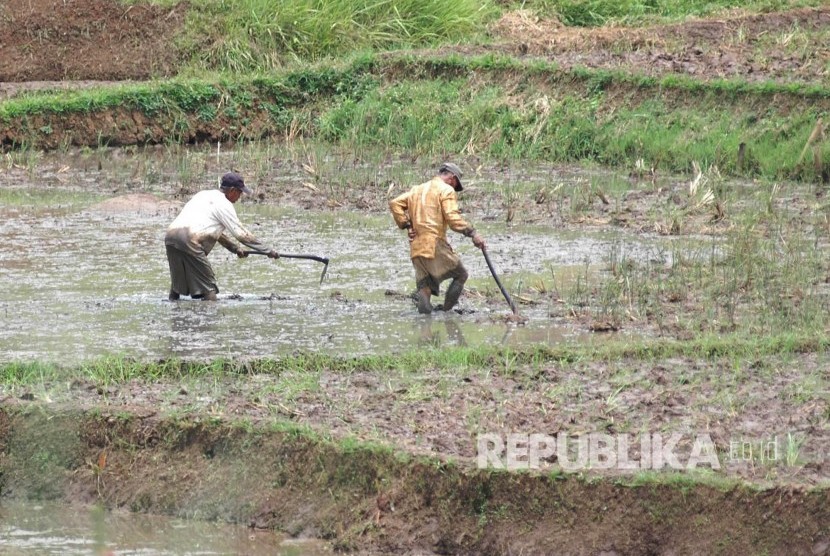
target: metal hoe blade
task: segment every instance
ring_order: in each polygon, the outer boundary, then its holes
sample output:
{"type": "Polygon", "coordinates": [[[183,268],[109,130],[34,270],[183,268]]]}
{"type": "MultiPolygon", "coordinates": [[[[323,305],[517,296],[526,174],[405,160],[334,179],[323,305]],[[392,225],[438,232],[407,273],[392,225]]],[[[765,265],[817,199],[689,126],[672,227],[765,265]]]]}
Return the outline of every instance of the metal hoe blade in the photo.
{"type": "Polygon", "coordinates": [[[320,284],[322,284],[327,272],[329,262],[329,258],[325,258],[325,261],[323,270],[321,274],[320,280],[320,284]]]}

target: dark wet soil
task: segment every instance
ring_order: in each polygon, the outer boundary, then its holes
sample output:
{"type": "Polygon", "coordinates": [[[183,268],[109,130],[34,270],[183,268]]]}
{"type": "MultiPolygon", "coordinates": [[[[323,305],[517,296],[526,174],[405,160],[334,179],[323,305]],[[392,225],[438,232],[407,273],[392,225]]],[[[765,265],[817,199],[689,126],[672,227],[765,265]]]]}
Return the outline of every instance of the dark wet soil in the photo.
{"type": "Polygon", "coordinates": [[[704,19],[691,19],[681,23],[640,28],[616,27],[593,29],[563,27],[557,20],[536,18],[530,11],[513,12],[506,15],[492,27],[493,33],[506,41],[505,48],[513,54],[548,57],[564,67],[586,67],[622,70],[651,75],[680,74],[702,79],[733,78],[754,81],[798,82],[820,84],[829,82],[828,64],[830,53],[826,39],[830,26],[830,8],[824,7],[751,15],[738,15],[704,19]],[[792,37],[805,43],[797,49],[792,37]]]}
{"type": "MultiPolygon", "coordinates": [[[[188,3],[181,3],[172,10],[139,2],[127,4],[106,0],[5,0],[0,6],[0,82],[146,79],[174,74],[178,64],[176,49],[171,42],[183,21],[188,3]]],[[[4,85],[7,92],[14,88],[4,85]]]]}

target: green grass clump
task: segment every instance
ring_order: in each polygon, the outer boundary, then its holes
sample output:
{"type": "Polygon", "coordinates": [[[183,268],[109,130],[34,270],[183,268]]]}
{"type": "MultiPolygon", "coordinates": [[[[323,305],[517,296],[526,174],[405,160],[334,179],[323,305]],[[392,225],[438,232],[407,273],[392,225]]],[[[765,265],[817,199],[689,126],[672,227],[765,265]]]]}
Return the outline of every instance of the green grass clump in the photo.
{"type": "MultiPolygon", "coordinates": [[[[480,29],[496,12],[492,2],[485,0],[398,0],[394,1],[338,0],[193,0],[190,5],[183,35],[177,41],[182,54],[193,68],[226,70],[238,72],[267,70],[283,66],[289,60],[315,60],[330,56],[343,56],[355,51],[427,46],[461,42],[480,29]]],[[[172,5],[169,0],[157,3],[172,5]]]]}
{"type": "MultiPolygon", "coordinates": [[[[151,362],[121,357],[108,357],[68,367],[48,362],[13,362],[0,365],[0,393],[8,389],[62,382],[68,384],[75,380],[86,380],[102,385],[123,384],[133,380],[158,381],[168,379],[178,380],[268,374],[279,376],[290,373],[295,381],[304,374],[317,375],[324,372],[349,373],[365,372],[414,374],[437,368],[447,372],[460,373],[484,369],[494,373],[512,374],[518,365],[568,364],[619,360],[623,359],[649,361],[672,357],[719,358],[768,357],[785,354],[824,352],[830,347],[830,338],[820,332],[799,328],[789,332],[773,334],[702,334],[688,341],[666,340],[625,340],[554,346],[535,346],[519,348],[458,347],[411,351],[397,355],[374,355],[345,358],[313,353],[297,354],[280,358],[245,361],[230,360],[194,361],[170,359],[151,362]]],[[[303,385],[294,384],[299,390],[303,385]]]]}
{"type": "MultiPolygon", "coordinates": [[[[624,106],[613,106],[604,90],[595,86],[594,79],[588,80],[582,93],[572,82],[567,89],[528,84],[520,91],[508,84],[466,77],[442,80],[403,80],[372,90],[361,96],[344,96],[326,108],[317,119],[320,138],[355,148],[384,145],[402,151],[436,155],[446,152],[475,152],[499,159],[527,159],[565,162],[590,161],[616,167],[632,167],[639,158],[658,168],[676,172],[689,172],[694,161],[705,167],[716,166],[724,173],[781,178],[812,172],[812,168],[798,168],[797,161],[821,111],[809,109],[794,116],[779,114],[774,108],[726,102],[716,86],[704,88],[687,103],[676,101],[677,95],[670,93],[647,97],[624,106]],[[737,152],[742,142],[749,148],[742,168],[738,168],[737,152]]],[[[830,147],[822,145],[825,160],[830,154],[830,147]]],[[[686,95],[684,84],[679,84],[678,93],[686,95]]],[[[656,87],[665,90],[662,82],[656,87]]]]}

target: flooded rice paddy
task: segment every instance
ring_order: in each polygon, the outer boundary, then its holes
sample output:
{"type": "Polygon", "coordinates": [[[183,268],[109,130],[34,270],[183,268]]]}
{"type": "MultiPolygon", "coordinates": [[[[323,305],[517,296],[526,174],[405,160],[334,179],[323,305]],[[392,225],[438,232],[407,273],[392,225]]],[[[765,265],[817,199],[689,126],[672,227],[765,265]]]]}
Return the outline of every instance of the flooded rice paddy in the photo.
{"type": "MultiPolygon", "coordinates": [[[[527,322],[523,327],[503,322],[509,310],[491,278],[482,254],[459,234],[449,234],[472,276],[458,312],[419,316],[406,295],[415,288],[405,235],[395,228],[386,210],[308,208],[247,198],[236,205],[240,218],[254,233],[281,252],[316,254],[331,258],[326,280],[320,285],[321,263],[251,256],[241,261],[218,245],[210,255],[220,288],[219,303],[193,301],[167,302],[169,278],[163,242],[164,231],[190,193],[160,178],[140,191],[119,189],[113,178],[75,166],[80,161],[36,163],[28,172],[5,171],[0,196],[0,290],[0,311],[4,324],[0,333],[0,357],[5,361],[38,360],[69,363],[107,356],[161,358],[272,357],[301,351],[348,355],[401,352],[420,345],[499,345],[554,344],[579,338],[589,332],[550,317],[551,303],[519,304],[527,322]]],[[[517,298],[537,282],[556,290],[590,286],[616,257],[667,265],[680,244],[666,237],[602,232],[566,232],[543,224],[509,227],[473,211],[468,213],[488,242],[489,252],[508,290],[517,298]]],[[[130,154],[121,153],[107,160],[112,166],[135,164],[130,154]]]]}
{"type": "Polygon", "coordinates": [[[330,547],[319,541],[288,539],[281,535],[268,531],[253,530],[246,527],[125,512],[108,512],[96,507],[80,508],[56,504],[23,502],[4,500],[0,507],[0,553],[19,556],[70,555],[108,556],[139,555],[143,556],[245,554],[251,556],[314,556],[331,553],[330,547]]]}
{"type": "MultiPolygon", "coordinates": [[[[486,239],[491,257],[527,321],[521,325],[505,321],[509,312],[479,251],[456,233],[449,236],[472,276],[458,312],[419,316],[407,295],[414,286],[406,236],[394,227],[386,206],[389,197],[430,176],[429,164],[398,161],[353,164],[330,154],[279,162],[267,152],[249,153],[247,148],[215,155],[203,150],[103,150],[89,153],[20,154],[0,168],[0,316],[0,362],[50,361],[68,365],[109,356],[155,359],[263,358],[310,352],[340,356],[401,353],[421,347],[462,346],[477,347],[546,345],[648,335],[655,329],[633,324],[600,335],[585,317],[601,317],[604,290],[629,278],[612,268],[635,267],[685,269],[685,259],[713,261],[722,246],[716,234],[671,236],[652,232],[654,199],[641,200],[649,185],[621,183],[617,176],[541,167],[477,169],[460,200],[466,215],[486,239]],[[326,281],[319,283],[322,266],[317,262],[255,257],[239,260],[218,245],[210,256],[221,289],[218,302],[168,301],[169,276],[162,237],[185,200],[231,167],[251,176],[255,194],[236,205],[242,222],[279,252],[315,254],[331,258],[326,281]],[[601,183],[604,206],[628,205],[612,212],[568,209],[555,192],[569,187],[571,208],[601,183]]],[[[769,387],[767,374],[777,363],[746,373],[717,361],[698,363],[677,357],[655,367],[629,369],[626,362],[577,366],[550,377],[470,375],[468,384],[437,369],[417,377],[380,379],[368,371],[354,376],[311,376],[319,390],[307,393],[303,376],[260,376],[224,394],[220,382],[179,389],[169,407],[215,408],[230,415],[239,407],[254,419],[289,418],[341,435],[380,439],[413,452],[471,457],[470,433],[479,430],[545,430],[555,418],[575,433],[616,422],[620,431],[701,427],[723,443],[762,430],[789,440],[787,461],[819,462],[824,440],[811,423],[824,409],[818,402],[821,362],[804,361],[811,375],[786,360],[776,372],[778,385],[792,381],[793,395],[769,387]],[[487,391],[504,392],[537,413],[498,403],[487,391]],[[790,413],[786,426],[776,416],[790,413]]],[[[317,554],[331,548],[233,527],[3,500],[0,506],[0,552],[20,554],[317,554]]],[[[134,384],[101,389],[71,389],[71,401],[141,407],[162,406],[166,385],[134,384]]],[[[780,470],[752,466],[746,474],[766,477],[780,470]]],[[[662,279],[658,271],[645,279],[662,279]]]]}

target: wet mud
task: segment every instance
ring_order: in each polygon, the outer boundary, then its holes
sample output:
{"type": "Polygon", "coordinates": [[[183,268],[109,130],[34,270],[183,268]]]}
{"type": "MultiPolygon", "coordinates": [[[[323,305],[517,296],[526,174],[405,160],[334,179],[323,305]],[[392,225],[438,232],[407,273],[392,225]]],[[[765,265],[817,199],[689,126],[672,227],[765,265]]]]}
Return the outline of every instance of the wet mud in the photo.
{"type": "Polygon", "coordinates": [[[566,27],[554,19],[538,18],[528,11],[510,12],[492,26],[493,34],[506,41],[503,47],[513,54],[548,57],[565,67],[584,67],[625,70],[650,75],[681,74],[700,79],[729,79],[827,84],[830,79],[827,69],[830,53],[825,39],[830,28],[830,8],[822,7],[751,15],[731,14],[716,18],[690,19],[681,23],[637,28],[614,26],[592,29],[566,27]]]}
{"type": "MultiPolygon", "coordinates": [[[[135,357],[176,356],[206,358],[224,356],[275,356],[298,351],[332,350],[343,355],[367,354],[402,349],[417,343],[422,325],[411,301],[385,294],[389,288],[404,292],[413,288],[412,270],[403,245],[395,231],[381,217],[331,219],[331,229],[314,233],[312,220],[319,215],[288,212],[269,223],[269,230],[256,230],[259,237],[268,237],[281,249],[332,255],[326,279],[320,284],[320,263],[283,258],[277,261],[253,257],[240,260],[220,249],[210,255],[219,283],[221,303],[166,302],[169,281],[162,241],[169,215],[149,217],[133,212],[128,219],[108,213],[80,213],[48,217],[39,222],[24,217],[7,217],[0,234],[15,255],[5,258],[3,307],[8,317],[1,348],[5,359],[80,360],[116,354],[135,357]],[[341,239],[353,223],[365,228],[368,237],[343,244],[341,239]],[[27,249],[31,245],[61,245],[38,253],[27,249]],[[25,238],[15,231],[27,228],[25,238]]],[[[512,330],[489,318],[510,309],[479,293],[490,286],[486,268],[471,249],[463,250],[474,278],[461,306],[469,315],[435,314],[434,321],[458,318],[458,327],[466,332],[462,344],[476,346],[502,339],[522,345],[545,337],[555,342],[578,332],[565,323],[550,322],[541,306],[528,306],[522,310],[531,320],[520,330],[512,330]]],[[[581,239],[577,243],[594,252],[593,264],[600,265],[611,239],[581,239]]],[[[243,218],[265,220],[251,208],[239,210],[243,218]]],[[[504,266],[505,270],[521,268],[514,260],[504,266]]]]}

